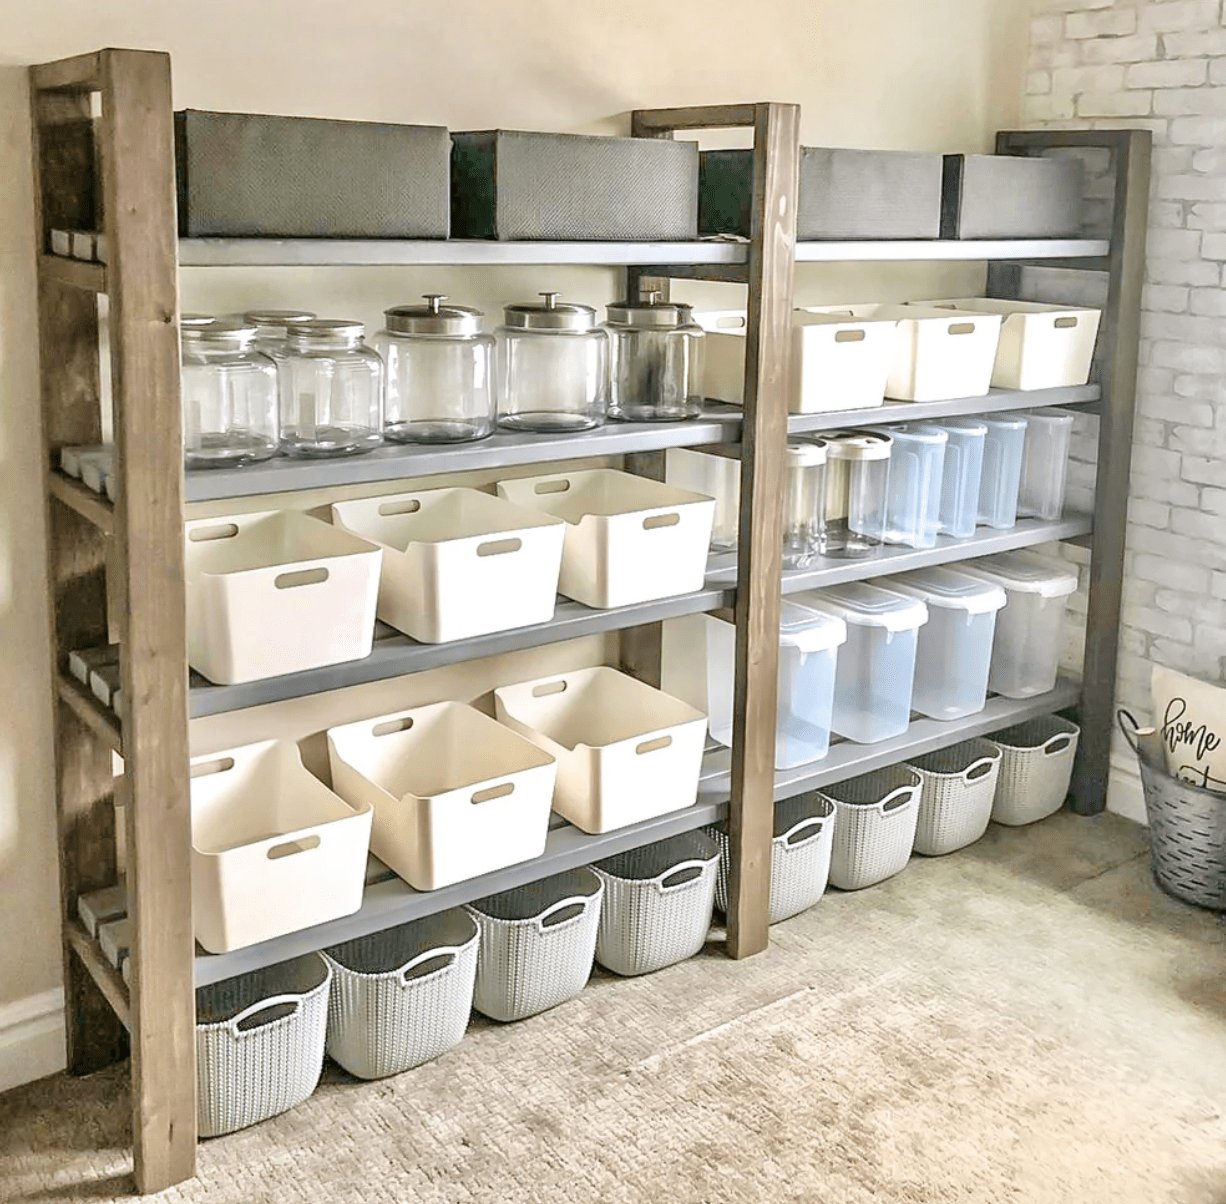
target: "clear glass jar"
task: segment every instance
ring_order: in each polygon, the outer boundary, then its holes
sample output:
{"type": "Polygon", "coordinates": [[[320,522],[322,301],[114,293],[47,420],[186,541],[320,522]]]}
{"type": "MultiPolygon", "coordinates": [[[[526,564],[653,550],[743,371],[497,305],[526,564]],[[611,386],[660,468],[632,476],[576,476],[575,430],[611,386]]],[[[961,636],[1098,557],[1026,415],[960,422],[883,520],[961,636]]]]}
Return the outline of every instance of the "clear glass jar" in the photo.
{"type": "Polygon", "coordinates": [[[256,330],[235,319],[218,319],[192,325],[189,315],[188,325],[181,325],[182,370],[181,387],[184,456],[187,468],[230,467],[265,460],[276,454],[278,446],[277,367],[271,359],[254,348],[256,330]]]}
{"type": "Polygon", "coordinates": [[[384,359],[386,370],[384,437],[395,442],[448,443],[478,440],[492,434],[497,416],[493,376],[494,337],[481,331],[482,312],[468,307],[442,305],[445,295],[425,294],[426,305],[400,306],[385,311],[386,329],[377,336],[375,346],[384,359]]]}
{"type": "Polygon", "coordinates": [[[364,325],[348,320],[316,319],[288,324],[285,349],[278,357],[282,450],[291,456],[310,457],[352,454],[370,450],[382,442],[383,414],[383,362],[376,352],[364,344],[364,325]]]}
{"type": "Polygon", "coordinates": [[[257,333],[255,346],[259,351],[272,356],[283,354],[287,336],[287,327],[292,322],[310,321],[316,317],[315,313],[303,310],[249,310],[243,314],[244,323],[256,327],[257,333]]]}
{"type": "Polygon", "coordinates": [[[607,338],[604,331],[595,325],[595,310],[582,304],[558,304],[558,293],[545,292],[543,303],[514,304],[504,307],[504,324],[496,331],[499,387],[499,424],[507,429],[543,432],[573,432],[592,428],[604,422],[607,390],[607,338]]]}
{"type": "Polygon", "coordinates": [[[786,449],[783,530],[783,563],[785,568],[801,568],[809,566],[823,551],[825,544],[826,479],[827,452],[823,439],[790,441],[786,449]]]}
{"type": "Polygon", "coordinates": [[[827,486],[824,555],[838,558],[862,558],[876,555],[882,547],[885,535],[892,439],[879,431],[835,431],[824,436],[827,456],[827,486]]]}
{"type": "Polygon", "coordinates": [[[624,421],[676,421],[694,417],[701,411],[701,377],[704,330],[692,320],[692,309],[688,305],[660,301],[658,292],[650,292],[645,302],[622,302],[608,306],[605,327],[609,341],[609,416],[624,421]]]}

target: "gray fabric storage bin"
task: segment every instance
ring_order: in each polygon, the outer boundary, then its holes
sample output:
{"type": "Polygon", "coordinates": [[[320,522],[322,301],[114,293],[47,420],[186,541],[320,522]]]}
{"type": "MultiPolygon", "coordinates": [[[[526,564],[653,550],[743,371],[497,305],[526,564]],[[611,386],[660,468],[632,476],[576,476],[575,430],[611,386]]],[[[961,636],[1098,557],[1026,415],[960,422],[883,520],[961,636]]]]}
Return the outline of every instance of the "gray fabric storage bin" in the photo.
{"type": "MultiPolygon", "coordinates": [[[[941,154],[806,147],[801,149],[797,228],[797,241],[904,239],[936,239],[940,234],[943,160],[941,154]]],[[[733,234],[749,237],[751,219],[753,152],[748,150],[703,151],[700,160],[699,228],[702,235],[733,234]]]]}
{"type": "Polygon", "coordinates": [[[448,233],[450,143],[446,128],[188,110],[174,114],[180,235],[189,237],[446,238],[448,233]]]}
{"type": "Polygon", "coordinates": [[[1041,238],[1079,237],[1082,226],[1082,162],[1072,158],[950,154],[945,156],[941,229],[942,239],[1041,238]]]}
{"type": "Polygon", "coordinates": [[[574,240],[578,241],[693,240],[697,232],[698,153],[696,143],[663,139],[623,138],[498,130],[452,133],[451,237],[509,240],[574,240]]]}

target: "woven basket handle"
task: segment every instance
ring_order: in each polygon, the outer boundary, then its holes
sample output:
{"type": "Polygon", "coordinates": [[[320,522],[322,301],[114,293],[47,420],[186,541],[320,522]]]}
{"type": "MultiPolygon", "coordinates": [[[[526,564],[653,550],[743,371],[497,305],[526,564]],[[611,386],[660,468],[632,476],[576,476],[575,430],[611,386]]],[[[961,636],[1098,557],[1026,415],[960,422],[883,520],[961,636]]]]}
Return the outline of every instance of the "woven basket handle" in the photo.
{"type": "Polygon", "coordinates": [[[660,894],[669,894],[701,882],[703,876],[702,872],[710,863],[701,859],[689,859],[671,867],[663,873],[652,880],[652,884],[660,894]],[[683,874],[687,875],[691,869],[699,872],[693,876],[687,876],[678,881],[669,881],[683,874]]]}
{"type": "Polygon", "coordinates": [[[831,817],[805,817],[785,831],[780,838],[788,849],[798,848],[820,837],[831,817]],[[814,830],[807,835],[800,835],[810,828],[814,830]]]}
{"type": "Polygon", "coordinates": [[[908,803],[914,800],[915,792],[915,786],[908,785],[897,788],[889,793],[878,802],[877,806],[883,816],[904,813],[908,803]]]}
{"type": "Polygon", "coordinates": [[[1067,733],[1059,733],[1046,740],[1041,747],[1041,751],[1044,756],[1051,756],[1068,748],[1072,743],[1072,736],[1067,733]]]}
{"type": "Polygon", "coordinates": [[[264,1025],[257,1025],[244,1030],[239,1027],[243,1022],[262,1012],[283,1005],[292,1005],[296,1011],[302,1005],[302,996],[285,994],[271,997],[256,1002],[236,1015],[227,1023],[235,1039],[241,1039],[259,1030],[264,1025]]]}
{"type": "Polygon", "coordinates": [[[400,985],[406,989],[433,977],[435,974],[451,968],[462,950],[463,946],[441,946],[428,949],[416,956],[403,966],[398,973],[400,985]],[[449,957],[448,964],[429,974],[417,979],[410,979],[409,975],[419,965],[430,960],[443,957],[449,957]]]}
{"type": "Polygon", "coordinates": [[[989,756],[980,758],[967,767],[962,776],[965,782],[969,784],[990,774],[993,765],[997,763],[998,758],[989,756]]]}
{"type": "Polygon", "coordinates": [[[561,900],[550,906],[536,918],[535,922],[538,929],[542,935],[546,935],[550,932],[570,926],[580,920],[588,905],[592,900],[593,896],[573,896],[561,900]],[[550,917],[576,905],[582,909],[580,913],[572,917],[549,924],[550,917]]]}

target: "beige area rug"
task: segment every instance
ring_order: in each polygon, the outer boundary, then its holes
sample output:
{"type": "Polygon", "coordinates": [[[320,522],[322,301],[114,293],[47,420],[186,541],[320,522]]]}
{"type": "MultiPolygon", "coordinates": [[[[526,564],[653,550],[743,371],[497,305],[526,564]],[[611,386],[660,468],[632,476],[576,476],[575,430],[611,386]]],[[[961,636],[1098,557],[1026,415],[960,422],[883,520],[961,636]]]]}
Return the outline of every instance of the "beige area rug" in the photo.
{"type": "MultiPolygon", "coordinates": [[[[632,982],[598,974],[579,1000],[508,1028],[476,1020],[462,1046],[427,1067],[381,1083],[359,1084],[332,1068],[310,1102],[279,1119],[200,1146],[200,1177],[157,1198],[195,1204],[318,1201],[684,1204],[721,1201],[803,1201],[857,1204],[1072,1202],[1226,1204],[1226,950],[1219,920],[1169,901],[1151,886],[1141,830],[1113,817],[1090,821],[1063,815],[1030,830],[995,829],[974,849],[939,861],[915,860],[899,879],[857,895],[830,894],[817,909],[775,928],[769,953],[737,964],[716,953],[632,982]]],[[[130,1191],[126,1075],[119,1067],[86,1080],[51,1079],[0,1098],[0,1200],[105,1202],[130,1191]]]]}

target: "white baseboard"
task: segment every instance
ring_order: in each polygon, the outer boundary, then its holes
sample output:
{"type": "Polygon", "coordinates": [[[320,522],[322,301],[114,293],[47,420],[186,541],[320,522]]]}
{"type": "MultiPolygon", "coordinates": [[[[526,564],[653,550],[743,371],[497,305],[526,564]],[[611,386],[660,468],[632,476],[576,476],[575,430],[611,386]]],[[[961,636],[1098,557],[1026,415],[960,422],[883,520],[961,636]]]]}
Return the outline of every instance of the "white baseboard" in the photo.
{"type": "Polygon", "coordinates": [[[1109,773],[1107,799],[1107,810],[1143,825],[1147,825],[1147,820],[1142,783],[1139,775],[1135,771],[1130,772],[1113,763],[1109,773]]]}
{"type": "Polygon", "coordinates": [[[0,1092],[57,1073],[65,1068],[64,992],[57,988],[0,1007],[0,1092]]]}

